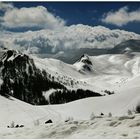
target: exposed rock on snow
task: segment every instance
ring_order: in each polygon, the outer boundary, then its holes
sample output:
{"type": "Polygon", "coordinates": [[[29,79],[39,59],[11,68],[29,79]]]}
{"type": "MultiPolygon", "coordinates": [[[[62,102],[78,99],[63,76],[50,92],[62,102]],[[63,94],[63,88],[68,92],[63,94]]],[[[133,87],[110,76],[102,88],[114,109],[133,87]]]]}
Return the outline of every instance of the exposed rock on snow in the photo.
{"type": "Polygon", "coordinates": [[[74,65],[79,72],[84,74],[85,72],[85,74],[89,72],[92,72],[93,70],[93,65],[88,55],[87,54],[83,54],[81,57],[74,65]]]}

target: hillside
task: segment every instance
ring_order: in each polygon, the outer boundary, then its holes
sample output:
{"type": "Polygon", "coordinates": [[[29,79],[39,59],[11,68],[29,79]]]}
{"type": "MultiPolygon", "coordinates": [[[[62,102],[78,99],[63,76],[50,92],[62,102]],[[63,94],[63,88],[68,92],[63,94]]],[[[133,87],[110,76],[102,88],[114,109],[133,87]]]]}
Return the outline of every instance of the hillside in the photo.
{"type": "Polygon", "coordinates": [[[61,105],[37,106],[33,106],[13,98],[10,100],[0,96],[0,106],[2,106],[1,111],[2,112],[0,118],[2,121],[0,129],[1,129],[0,136],[2,138],[113,138],[139,138],[139,120],[140,116],[137,114],[135,114],[135,110],[140,100],[139,92],[140,88],[139,84],[140,78],[138,77],[132,80],[126,84],[122,89],[118,89],[118,94],[112,95],[111,96],[95,97],[88,98],[61,105]],[[22,125],[23,123],[25,128],[20,128],[10,129],[5,127],[11,124],[12,120],[16,124],[22,125]],[[45,124],[45,122],[50,119],[53,121],[53,124],[45,124]],[[133,115],[128,115],[128,110],[131,110],[133,115]],[[108,117],[108,113],[110,113],[111,111],[112,117],[108,117]],[[91,114],[94,113],[93,119],[91,119],[91,114]],[[69,122],[63,122],[69,118],[69,122]],[[100,117],[101,112],[105,115],[100,117]],[[5,116],[11,116],[7,118],[5,116]],[[28,132],[28,136],[26,135],[28,132]]]}
{"type": "Polygon", "coordinates": [[[73,25],[65,28],[63,32],[49,30],[31,31],[23,33],[18,33],[2,32],[0,40],[1,45],[0,52],[0,120],[0,138],[113,138],[139,138],[139,123],[140,117],[138,108],[140,103],[140,84],[140,59],[139,44],[140,36],[134,33],[121,30],[111,30],[102,26],[92,27],[84,25],[73,25]],[[71,59],[74,54],[73,60],[71,59]]]}
{"type": "Polygon", "coordinates": [[[70,78],[66,76],[66,78],[64,77],[59,76],[59,72],[57,77],[51,72],[46,70],[46,68],[42,69],[42,67],[36,66],[33,59],[29,56],[27,55],[14,50],[5,50],[5,51],[0,54],[2,54],[0,60],[0,72],[1,72],[0,76],[1,82],[0,95],[2,95],[8,98],[11,96],[31,104],[38,105],[56,104],[69,102],[75,100],[87,97],[98,96],[102,96],[98,93],[93,91],[82,89],[79,85],[79,88],[73,88],[74,85],[77,84],[73,79],[67,79],[70,78]],[[51,90],[52,88],[53,92],[46,97],[47,92],[51,90]],[[64,79],[61,79],[64,81],[60,82],[60,77],[64,79]],[[67,87],[69,83],[69,88],[66,87],[67,84],[67,87]]]}

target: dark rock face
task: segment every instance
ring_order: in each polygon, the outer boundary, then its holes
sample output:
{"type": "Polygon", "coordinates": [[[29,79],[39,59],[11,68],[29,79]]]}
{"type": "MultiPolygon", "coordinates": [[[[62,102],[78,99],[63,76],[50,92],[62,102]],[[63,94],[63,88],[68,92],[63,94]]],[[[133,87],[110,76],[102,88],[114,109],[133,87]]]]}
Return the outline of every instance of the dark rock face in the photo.
{"type": "Polygon", "coordinates": [[[49,123],[53,123],[53,121],[51,119],[47,121],[46,120],[45,124],[49,123]]]}
{"type": "Polygon", "coordinates": [[[84,63],[90,65],[92,65],[92,62],[90,60],[86,59],[81,61],[84,63]]]}
{"type": "Polygon", "coordinates": [[[83,71],[90,71],[88,72],[92,71],[92,68],[91,68],[93,65],[88,55],[87,54],[83,54],[78,61],[78,62],[82,62],[83,64],[83,65],[81,69],[83,71]]]}
{"type": "Polygon", "coordinates": [[[100,96],[100,94],[95,94],[94,92],[90,91],[85,91],[83,90],[80,95],[78,91],[74,91],[73,90],[74,94],[72,94],[70,90],[69,90],[62,84],[55,81],[53,76],[50,74],[45,70],[41,70],[35,66],[34,61],[34,60],[29,57],[29,56],[13,50],[9,50],[4,52],[0,59],[0,78],[1,78],[3,82],[0,89],[0,94],[7,97],[12,96],[16,98],[31,104],[36,105],[57,104],[59,104],[64,103],[83,98],[96,96],[100,96]],[[56,92],[49,96],[50,99],[46,99],[43,94],[44,91],[48,91],[50,89],[56,89],[56,91],[56,92]],[[57,92],[57,90],[62,91],[61,95],[60,92],[57,92]],[[70,96],[70,95],[74,95],[72,96],[74,97],[70,96]]]}
{"type": "Polygon", "coordinates": [[[11,51],[11,50],[4,53],[2,58],[0,61],[1,65],[0,69],[1,73],[1,78],[3,81],[3,83],[0,90],[1,95],[8,96],[10,95],[23,101],[33,104],[48,104],[48,103],[42,94],[42,91],[46,91],[50,89],[50,88],[59,89],[64,89],[66,88],[62,85],[54,81],[52,81],[48,78],[49,76],[49,74],[45,71],[46,70],[42,71],[35,66],[33,59],[29,58],[29,56],[20,54],[18,54],[14,51],[11,51]],[[12,57],[14,59],[9,59],[12,57]]]}

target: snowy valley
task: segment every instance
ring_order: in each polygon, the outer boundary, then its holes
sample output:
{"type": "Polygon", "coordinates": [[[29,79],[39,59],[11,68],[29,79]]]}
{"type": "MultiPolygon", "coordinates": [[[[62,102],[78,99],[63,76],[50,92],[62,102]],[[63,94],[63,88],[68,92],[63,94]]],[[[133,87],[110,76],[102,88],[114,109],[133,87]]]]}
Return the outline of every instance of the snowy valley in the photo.
{"type": "Polygon", "coordinates": [[[65,27],[65,32],[44,30],[31,32],[17,33],[2,32],[0,40],[1,45],[0,52],[0,121],[0,138],[140,138],[140,92],[140,35],[130,32],[119,30],[111,30],[101,26],[93,27],[81,25],[74,25],[76,26],[65,27]],[[53,121],[48,124],[47,120],[53,121]],[[74,56],[72,61],[69,59],[74,56]],[[80,41],[85,39],[84,43],[80,41]],[[75,54],[69,54],[73,51],[75,54]],[[67,55],[66,51],[70,53],[67,55]],[[78,51],[82,53],[77,54],[78,51]]]}

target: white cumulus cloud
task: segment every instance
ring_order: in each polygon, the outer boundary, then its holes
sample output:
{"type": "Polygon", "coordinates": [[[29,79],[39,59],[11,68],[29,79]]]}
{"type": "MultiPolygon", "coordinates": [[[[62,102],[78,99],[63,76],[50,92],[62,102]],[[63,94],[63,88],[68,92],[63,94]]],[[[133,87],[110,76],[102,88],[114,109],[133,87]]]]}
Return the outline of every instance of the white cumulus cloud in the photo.
{"type": "Polygon", "coordinates": [[[15,7],[10,10],[7,10],[4,15],[5,16],[1,17],[2,21],[2,25],[9,28],[13,28],[28,27],[28,28],[33,27],[37,27],[50,29],[54,29],[62,27],[65,25],[65,21],[59,17],[56,16],[49,12],[46,7],[40,6],[36,6],[38,7],[32,7],[28,8],[24,7],[20,8],[21,9],[15,7]]]}
{"type": "Polygon", "coordinates": [[[111,11],[105,14],[102,19],[102,22],[109,24],[113,24],[117,26],[122,26],[127,24],[131,22],[140,22],[140,9],[138,9],[134,11],[129,11],[129,8],[126,6],[121,8],[117,11],[111,11]]]}

